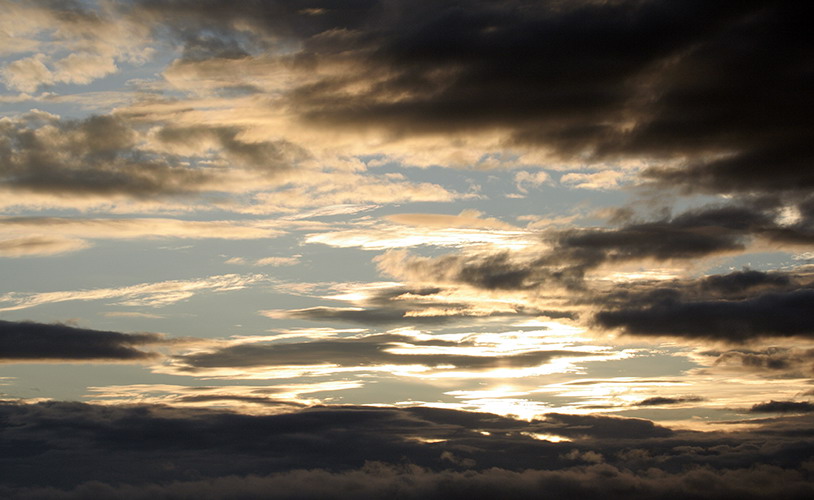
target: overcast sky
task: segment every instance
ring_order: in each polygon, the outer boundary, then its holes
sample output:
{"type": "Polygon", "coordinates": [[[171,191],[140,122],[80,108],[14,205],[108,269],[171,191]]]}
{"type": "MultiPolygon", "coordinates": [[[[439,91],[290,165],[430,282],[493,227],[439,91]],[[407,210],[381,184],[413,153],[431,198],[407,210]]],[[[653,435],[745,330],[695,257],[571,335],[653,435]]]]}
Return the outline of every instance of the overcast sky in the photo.
{"type": "Polygon", "coordinates": [[[480,1],[360,0],[0,0],[0,450],[0,496],[12,498],[200,498],[201,494],[271,498],[361,498],[534,497],[541,489],[562,497],[810,498],[814,493],[814,127],[814,46],[802,2],[659,0],[480,1]]]}

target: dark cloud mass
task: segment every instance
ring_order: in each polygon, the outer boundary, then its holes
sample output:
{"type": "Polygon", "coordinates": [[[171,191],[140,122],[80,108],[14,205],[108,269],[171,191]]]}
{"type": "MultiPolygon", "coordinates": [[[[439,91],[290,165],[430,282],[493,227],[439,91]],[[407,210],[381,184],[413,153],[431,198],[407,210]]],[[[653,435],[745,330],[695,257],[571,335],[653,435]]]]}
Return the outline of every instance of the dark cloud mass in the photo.
{"type": "Polygon", "coordinates": [[[765,424],[774,434],[744,431],[733,433],[674,432],[645,420],[555,414],[530,422],[487,414],[428,408],[315,407],[278,415],[254,416],[202,410],[185,410],[156,406],[98,406],[75,403],[48,402],[33,405],[0,403],[0,494],[9,499],[151,498],[427,498],[539,498],[542,491],[550,498],[691,498],[808,498],[814,491],[810,469],[811,436],[784,436],[783,430],[810,429],[810,422],[796,417],[776,418],[765,424]],[[555,442],[533,439],[533,435],[569,436],[573,441],[555,442]]]}
{"type": "Polygon", "coordinates": [[[307,69],[341,63],[348,71],[301,84],[287,95],[302,119],[313,125],[389,129],[395,136],[493,129],[507,130],[515,143],[543,145],[567,156],[579,153],[597,159],[626,156],[644,156],[685,159],[683,167],[652,167],[646,175],[662,184],[709,192],[808,191],[814,183],[809,165],[814,154],[808,117],[811,113],[812,52],[803,3],[794,1],[715,2],[676,0],[600,2],[375,2],[240,2],[179,0],[171,2],[141,1],[135,12],[146,19],[167,23],[195,57],[233,57],[294,46],[300,50],[286,56],[307,69]],[[220,39],[218,44],[201,42],[204,27],[220,39]]]}
{"type": "Polygon", "coordinates": [[[91,330],[59,324],[45,324],[30,322],[15,322],[0,320],[0,362],[75,361],[105,360],[110,361],[132,361],[145,360],[157,357],[158,353],[139,350],[141,346],[160,343],[164,341],[161,335],[149,333],[128,334],[115,332],[91,330]]]}

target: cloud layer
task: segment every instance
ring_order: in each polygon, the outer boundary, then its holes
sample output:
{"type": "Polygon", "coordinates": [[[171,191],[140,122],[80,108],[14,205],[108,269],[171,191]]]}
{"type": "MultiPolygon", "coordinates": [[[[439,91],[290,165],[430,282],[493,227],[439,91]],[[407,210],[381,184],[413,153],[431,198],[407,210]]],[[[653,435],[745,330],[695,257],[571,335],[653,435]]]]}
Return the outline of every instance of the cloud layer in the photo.
{"type": "Polygon", "coordinates": [[[377,498],[386,492],[408,498],[491,498],[508,494],[520,498],[537,498],[541,488],[554,495],[593,498],[730,498],[806,497],[811,494],[808,422],[791,417],[769,421],[754,432],[722,433],[675,432],[645,420],[551,414],[542,419],[529,422],[483,414],[426,408],[316,407],[280,415],[251,416],[200,410],[182,410],[156,406],[109,407],[52,402],[33,405],[1,404],[0,411],[7,426],[1,438],[5,452],[1,459],[4,472],[0,490],[8,498],[79,498],[90,494],[134,498],[159,495],[168,498],[205,494],[214,499],[237,495],[248,498],[377,498]],[[31,471],[52,470],[47,479],[31,471]]]}

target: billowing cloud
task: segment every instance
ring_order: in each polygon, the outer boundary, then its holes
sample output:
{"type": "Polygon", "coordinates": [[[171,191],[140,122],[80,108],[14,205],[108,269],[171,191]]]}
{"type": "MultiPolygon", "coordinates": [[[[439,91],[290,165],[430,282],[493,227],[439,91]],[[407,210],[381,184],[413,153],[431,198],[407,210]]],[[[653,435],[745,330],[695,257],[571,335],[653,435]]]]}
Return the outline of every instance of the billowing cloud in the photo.
{"type": "Polygon", "coordinates": [[[100,361],[138,361],[151,360],[158,357],[159,353],[141,350],[139,347],[165,343],[164,336],[152,333],[139,333],[129,334],[116,332],[92,330],[60,324],[46,324],[30,322],[13,322],[0,320],[0,362],[62,362],[71,361],[75,362],[100,361]]]}

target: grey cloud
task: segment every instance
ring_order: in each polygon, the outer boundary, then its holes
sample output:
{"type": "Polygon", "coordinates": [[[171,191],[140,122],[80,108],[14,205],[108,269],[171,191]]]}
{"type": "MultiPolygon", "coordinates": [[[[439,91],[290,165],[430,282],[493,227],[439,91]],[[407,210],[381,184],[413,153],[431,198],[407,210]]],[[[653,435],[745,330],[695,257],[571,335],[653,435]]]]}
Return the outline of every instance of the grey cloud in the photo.
{"type": "Polygon", "coordinates": [[[814,349],[783,348],[779,347],[770,347],[762,350],[731,350],[721,353],[709,353],[717,356],[714,364],[727,364],[735,362],[745,369],[749,370],[775,372],[779,376],[803,376],[814,373],[814,349]]]}
{"type": "Polygon", "coordinates": [[[136,361],[157,358],[158,353],[140,350],[141,346],[161,343],[165,340],[161,335],[149,333],[128,334],[116,332],[92,330],[68,326],[63,324],[46,324],[30,322],[16,322],[0,320],[0,362],[75,361],[136,361]]]}
{"type": "Polygon", "coordinates": [[[301,366],[331,364],[347,367],[370,367],[378,365],[410,365],[419,364],[431,367],[447,366],[451,365],[462,369],[484,369],[502,367],[521,367],[538,366],[559,357],[573,357],[586,356],[585,352],[563,350],[547,351],[543,350],[503,356],[492,356],[457,354],[396,354],[387,351],[401,344],[407,344],[419,347],[433,346],[438,347],[477,347],[467,342],[456,343],[440,340],[418,341],[410,337],[391,334],[379,334],[359,338],[315,341],[283,344],[241,344],[206,352],[199,352],[176,356],[173,361],[180,371],[197,372],[212,368],[230,367],[234,368],[286,366],[301,366]]]}
{"type": "MultiPolygon", "coordinates": [[[[448,255],[432,259],[412,258],[402,259],[400,266],[393,266],[392,274],[413,274],[467,284],[484,289],[531,289],[549,285],[560,285],[575,289],[584,288],[584,273],[603,264],[651,259],[662,261],[691,259],[744,250],[754,236],[767,235],[771,238],[777,228],[772,213],[743,206],[706,206],[664,220],[628,224],[617,228],[601,229],[571,229],[543,233],[540,237],[552,246],[535,258],[517,258],[509,252],[470,256],[448,255]]],[[[389,271],[388,258],[380,258],[380,268],[389,271]]],[[[724,283],[708,282],[707,286],[727,287],[724,283]]],[[[756,276],[729,277],[746,281],[756,276]]]]}
{"type": "Polygon", "coordinates": [[[82,120],[59,120],[51,117],[46,124],[38,126],[37,122],[24,119],[19,121],[5,120],[0,123],[0,185],[33,192],[81,195],[114,195],[121,194],[138,197],[194,192],[212,178],[202,171],[174,164],[173,160],[137,150],[135,130],[125,120],[112,116],[93,116],[82,120]]]}
{"type": "Polygon", "coordinates": [[[124,195],[139,198],[147,198],[166,195],[190,194],[217,189],[215,172],[194,166],[196,158],[211,155],[224,159],[232,166],[246,167],[270,175],[290,169],[310,156],[304,148],[285,140],[248,142],[240,138],[241,129],[236,127],[163,127],[155,136],[167,145],[183,144],[187,147],[207,140],[212,143],[212,151],[190,150],[190,157],[140,149],[136,123],[123,115],[99,115],[80,120],[67,120],[30,114],[16,120],[8,119],[0,122],[0,185],[23,191],[64,195],[124,195]]]}
{"type": "Polygon", "coordinates": [[[157,134],[158,139],[167,143],[187,144],[207,140],[211,140],[218,144],[228,158],[245,165],[272,173],[290,169],[298,162],[308,158],[309,154],[305,149],[285,140],[249,142],[241,140],[239,136],[241,129],[234,127],[212,127],[197,126],[193,127],[164,127],[157,134]]]}

